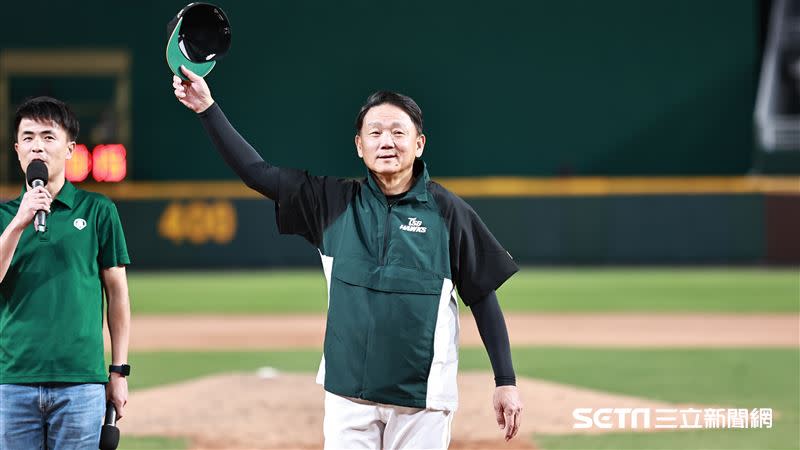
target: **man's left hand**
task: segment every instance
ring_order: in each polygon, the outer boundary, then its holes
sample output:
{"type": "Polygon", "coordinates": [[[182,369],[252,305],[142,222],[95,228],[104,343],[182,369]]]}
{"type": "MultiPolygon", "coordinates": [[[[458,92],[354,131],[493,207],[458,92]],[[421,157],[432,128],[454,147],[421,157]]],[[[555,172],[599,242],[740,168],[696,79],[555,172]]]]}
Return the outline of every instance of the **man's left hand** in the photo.
{"type": "Polygon", "coordinates": [[[505,440],[508,441],[515,437],[519,429],[522,410],[523,406],[520,394],[516,386],[497,386],[493,396],[493,404],[498,425],[504,430],[505,440]]]}
{"type": "Polygon", "coordinates": [[[122,376],[117,373],[111,373],[109,377],[109,381],[106,387],[106,394],[107,400],[112,402],[116,408],[117,420],[121,419],[123,416],[123,411],[128,399],[128,385],[126,377],[122,376]]]}

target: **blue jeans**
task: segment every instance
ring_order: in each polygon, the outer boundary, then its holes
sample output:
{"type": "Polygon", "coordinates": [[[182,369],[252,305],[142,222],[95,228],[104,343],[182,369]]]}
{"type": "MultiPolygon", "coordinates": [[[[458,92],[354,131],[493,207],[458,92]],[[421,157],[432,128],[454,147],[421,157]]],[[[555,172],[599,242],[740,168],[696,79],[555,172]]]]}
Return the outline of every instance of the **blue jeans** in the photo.
{"type": "Polygon", "coordinates": [[[74,450],[97,449],[105,410],[105,388],[103,384],[48,383],[19,385],[13,384],[0,384],[0,449],[17,450],[74,450]]]}

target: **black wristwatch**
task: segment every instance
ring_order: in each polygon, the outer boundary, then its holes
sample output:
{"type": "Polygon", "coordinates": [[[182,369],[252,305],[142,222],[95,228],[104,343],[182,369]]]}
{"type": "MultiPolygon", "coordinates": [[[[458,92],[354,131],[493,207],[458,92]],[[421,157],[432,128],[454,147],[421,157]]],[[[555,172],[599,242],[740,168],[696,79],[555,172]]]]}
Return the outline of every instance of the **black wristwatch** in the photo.
{"type": "Polygon", "coordinates": [[[130,375],[130,369],[131,369],[130,365],[126,364],[121,364],[123,365],[110,365],[108,369],[110,374],[111,373],[117,373],[124,377],[126,377],[130,375]]]}

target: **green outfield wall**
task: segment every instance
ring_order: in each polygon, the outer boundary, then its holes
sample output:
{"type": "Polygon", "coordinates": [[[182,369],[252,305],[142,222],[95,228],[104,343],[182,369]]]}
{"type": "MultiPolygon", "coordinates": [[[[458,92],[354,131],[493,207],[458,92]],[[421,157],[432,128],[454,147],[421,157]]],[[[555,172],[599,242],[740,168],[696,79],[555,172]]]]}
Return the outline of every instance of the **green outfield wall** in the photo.
{"type": "MultiPolygon", "coordinates": [[[[800,243],[796,231],[800,225],[796,212],[800,209],[800,197],[757,194],[653,195],[467,198],[510,254],[521,264],[729,264],[800,263],[800,243]]],[[[304,266],[319,264],[318,252],[298,236],[280,236],[276,230],[273,201],[253,199],[188,199],[184,200],[118,200],[117,205],[124,224],[133,263],[137,268],[166,268],[304,266]]]]}

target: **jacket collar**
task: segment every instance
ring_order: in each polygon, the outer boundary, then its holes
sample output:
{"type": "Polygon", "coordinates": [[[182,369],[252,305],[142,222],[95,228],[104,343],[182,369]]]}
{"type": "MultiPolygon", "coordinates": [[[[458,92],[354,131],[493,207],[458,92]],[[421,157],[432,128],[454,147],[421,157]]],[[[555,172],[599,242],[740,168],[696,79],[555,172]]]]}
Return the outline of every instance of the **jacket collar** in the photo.
{"type": "MultiPolygon", "coordinates": [[[[406,202],[413,200],[420,202],[427,202],[428,198],[427,186],[430,179],[425,162],[421,159],[417,158],[414,163],[412,171],[413,173],[414,182],[410,190],[405,193],[398,201],[406,202]]],[[[385,202],[386,197],[377,184],[372,173],[368,171],[367,180],[368,186],[375,196],[385,202]]]]}

